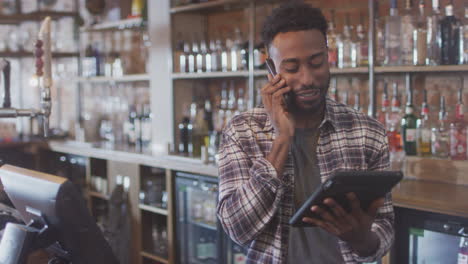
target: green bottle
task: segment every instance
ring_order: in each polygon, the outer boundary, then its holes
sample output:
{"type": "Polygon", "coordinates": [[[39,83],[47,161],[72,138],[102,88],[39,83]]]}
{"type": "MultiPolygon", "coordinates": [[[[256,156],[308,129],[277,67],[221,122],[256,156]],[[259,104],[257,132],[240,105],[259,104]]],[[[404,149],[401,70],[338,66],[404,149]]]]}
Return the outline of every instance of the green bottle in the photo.
{"type": "Polygon", "coordinates": [[[413,99],[412,90],[410,89],[408,93],[408,98],[407,103],[405,109],[405,114],[401,121],[401,129],[403,140],[403,144],[406,155],[410,156],[417,155],[417,121],[418,119],[414,113],[413,99]]]}

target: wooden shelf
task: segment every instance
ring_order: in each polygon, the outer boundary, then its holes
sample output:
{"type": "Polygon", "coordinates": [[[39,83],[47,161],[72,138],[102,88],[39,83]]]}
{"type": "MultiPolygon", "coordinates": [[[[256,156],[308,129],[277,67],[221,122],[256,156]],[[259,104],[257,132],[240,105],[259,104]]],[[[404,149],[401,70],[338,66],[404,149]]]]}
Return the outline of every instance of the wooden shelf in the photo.
{"type": "Polygon", "coordinates": [[[424,73],[435,72],[433,73],[442,72],[468,72],[468,65],[441,65],[439,66],[386,66],[376,67],[375,69],[375,73],[417,73],[419,72],[424,73]]]}
{"type": "MultiPolygon", "coordinates": [[[[7,58],[25,58],[34,57],[34,53],[32,52],[23,51],[19,52],[0,52],[0,57],[7,58]]],[[[79,57],[79,53],[69,52],[53,52],[52,55],[53,58],[62,58],[75,57],[79,57]]]]}
{"type": "Polygon", "coordinates": [[[38,11],[36,12],[24,14],[8,15],[0,15],[0,24],[18,24],[22,22],[29,21],[39,21],[43,19],[49,15],[52,19],[56,19],[64,17],[77,17],[80,15],[76,12],[67,12],[45,11],[38,11]]]}
{"type": "Polygon", "coordinates": [[[237,4],[241,4],[246,1],[238,0],[218,0],[214,1],[210,1],[205,3],[194,4],[190,4],[171,8],[170,11],[172,14],[186,12],[208,11],[219,10],[220,8],[224,8],[226,9],[230,7],[230,5],[237,4]]]}
{"type": "Polygon", "coordinates": [[[150,259],[156,261],[166,264],[167,264],[170,262],[166,259],[147,252],[143,251],[140,252],[140,253],[142,257],[150,259]]]}
{"type": "Polygon", "coordinates": [[[217,230],[217,227],[216,226],[212,226],[212,225],[201,222],[196,221],[192,220],[189,220],[189,223],[194,225],[197,226],[207,229],[215,231],[217,230]]]}
{"type": "Polygon", "coordinates": [[[79,29],[82,31],[99,31],[114,30],[131,29],[129,28],[136,29],[142,28],[143,20],[142,18],[131,18],[129,19],[125,19],[117,21],[107,22],[102,23],[93,25],[89,27],[83,27],[79,29]]]}
{"type": "Polygon", "coordinates": [[[175,80],[180,79],[178,80],[187,79],[200,79],[219,78],[223,78],[244,77],[248,77],[250,72],[246,71],[238,71],[234,72],[212,72],[192,73],[173,73],[171,77],[175,80]]]}
{"type": "Polygon", "coordinates": [[[168,213],[167,209],[164,209],[148,205],[143,204],[139,204],[139,207],[141,210],[153,213],[166,216],[168,215],[168,213]]]}
{"type": "Polygon", "coordinates": [[[108,195],[103,194],[99,192],[91,191],[89,191],[87,192],[90,197],[98,198],[104,200],[108,201],[110,198],[110,196],[108,195]]]}
{"type": "Polygon", "coordinates": [[[149,81],[150,79],[150,75],[148,74],[135,74],[131,75],[126,75],[119,77],[107,77],[103,76],[91,77],[80,77],[76,80],[79,82],[97,82],[95,83],[104,82],[132,82],[145,81],[149,81]]]}

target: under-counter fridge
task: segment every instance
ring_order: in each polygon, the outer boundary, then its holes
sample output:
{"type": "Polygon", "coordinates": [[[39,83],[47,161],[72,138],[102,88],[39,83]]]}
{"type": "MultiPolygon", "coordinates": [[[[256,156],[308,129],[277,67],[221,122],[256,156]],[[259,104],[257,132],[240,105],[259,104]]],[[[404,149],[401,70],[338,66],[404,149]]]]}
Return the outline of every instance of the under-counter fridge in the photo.
{"type": "Polygon", "coordinates": [[[198,175],[180,172],[177,172],[175,181],[176,203],[176,238],[177,250],[176,258],[178,264],[241,264],[245,263],[245,249],[231,241],[222,228],[216,216],[216,207],[218,195],[218,187],[217,178],[198,175]]]}

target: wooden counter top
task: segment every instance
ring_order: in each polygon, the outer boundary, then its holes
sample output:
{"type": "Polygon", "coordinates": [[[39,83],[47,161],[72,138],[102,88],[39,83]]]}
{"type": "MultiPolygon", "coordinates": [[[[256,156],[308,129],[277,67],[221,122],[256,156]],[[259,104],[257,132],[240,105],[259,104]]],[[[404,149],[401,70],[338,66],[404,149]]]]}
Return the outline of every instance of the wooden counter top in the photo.
{"type": "Polygon", "coordinates": [[[395,206],[420,210],[468,218],[468,186],[420,180],[412,180],[404,179],[393,191],[393,202],[395,206]]]}

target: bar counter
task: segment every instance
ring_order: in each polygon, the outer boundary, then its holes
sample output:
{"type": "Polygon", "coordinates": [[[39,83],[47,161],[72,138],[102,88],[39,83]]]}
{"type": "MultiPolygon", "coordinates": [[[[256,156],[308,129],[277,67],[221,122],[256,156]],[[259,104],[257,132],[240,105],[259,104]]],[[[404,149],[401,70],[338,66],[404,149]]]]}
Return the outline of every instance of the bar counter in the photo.
{"type": "MultiPolygon", "coordinates": [[[[421,162],[421,158],[409,158],[406,166],[405,177],[408,176],[393,190],[393,201],[395,206],[432,212],[468,218],[468,186],[464,185],[445,182],[440,182],[424,180],[412,174],[416,165],[421,162]]],[[[101,146],[93,146],[92,144],[67,141],[50,141],[46,147],[53,151],[120,162],[132,163],[173,170],[182,171],[210,176],[217,177],[217,166],[210,164],[203,164],[200,160],[170,155],[154,155],[135,152],[128,149],[114,148],[104,148],[101,146]]],[[[439,161],[435,160],[436,163],[446,163],[451,161],[439,161]]],[[[457,162],[463,165],[464,162],[457,162]]]]}

